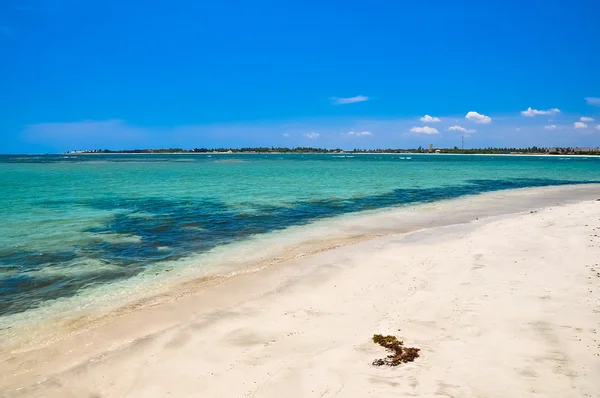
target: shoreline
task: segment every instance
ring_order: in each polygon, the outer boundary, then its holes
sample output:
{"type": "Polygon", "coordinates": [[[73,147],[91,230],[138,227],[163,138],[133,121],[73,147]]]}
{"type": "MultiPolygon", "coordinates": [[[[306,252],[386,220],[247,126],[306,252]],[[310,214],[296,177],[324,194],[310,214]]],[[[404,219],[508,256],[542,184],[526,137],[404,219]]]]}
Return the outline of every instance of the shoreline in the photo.
{"type": "MultiPolygon", "coordinates": [[[[12,376],[0,379],[0,391],[17,381],[40,379],[48,367],[40,358],[49,358],[65,352],[58,360],[64,365],[58,367],[66,372],[79,364],[113,355],[115,351],[127,352],[135,347],[139,342],[154,339],[190,323],[192,319],[202,313],[209,314],[224,311],[236,301],[243,297],[249,298],[260,297],[282,278],[288,281],[310,269],[318,273],[321,268],[312,264],[320,258],[334,257],[343,262],[350,253],[356,253],[358,247],[377,247],[379,241],[420,235],[446,235],[445,230],[452,229],[464,231],[501,220],[520,217],[519,213],[541,208],[597,199],[600,194],[600,185],[575,185],[570,186],[535,188],[494,192],[406,208],[385,209],[367,214],[355,214],[342,219],[326,220],[322,223],[339,223],[337,231],[349,232],[348,236],[358,232],[372,238],[356,242],[351,239],[331,248],[327,248],[293,258],[285,258],[275,266],[267,266],[257,272],[242,273],[233,278],[182,281],[178,288],[170,291],[170,299],[146,304],[134,303],[127,310],[115,313],[96,324],[85,327],[85,320],[76,321],[70,325],[78,333],[71,333],[64,339],[38,349],[19,351],[3,351],[0,366],[4,374],[12,372],[12,376]],[[15,362],[19,365],[25,358],[34,363],[25,373],[13,373],[22,366],[13,367],[15,362]],[[402,221],[402,228],[398,228],[398,221],[402,221]],[[91,340],[93,348],[87,345],[91,340]],[[71,347],[80,347],[77,351],[71,347]]],[[[324,229],[325,236],[335,231],[324,229]]]]}
{"type": "Polygon", "coordinates": [[[501,216],[558,204],[574,203],[586,198],[591,200],[600,195],[600,184],[576,184],[499,190],[449,199],[356,212],[317,220],[305,225],[291,226],[283,230],[257,235],[249,239],[221,246],[209,252],[191,256],[173,263],[126,280],[97,286],[84,291],[76,296],[47,303],[36,309],[0,318],[0,356],[10,353],[30,351],[31,347],[38,349],[58,342],[69,336],[95,328],[132,312],[170,302],[225,283],[247,274],[257,274],[290,261],[389,235],[414,232],[418,230],[472,222],[481,218],[501,216]],[[158,272],[167,268],[174,272],[158,272]]]}
{"type": "MultiPolygon", "coordinates": [[[[592,154],[559,154],[537,153],[532,154],[518,153],[500,153],[496,154],[482,153],[454,153],[400,152],[363,153],[343,152],[338,153],[306,152],[307,153],[300,152],[296,153],[290,152],[234,152],[230,153],[224,152],[165,152],[161,153],[157,152],[137,153],[125,152],[127,153],[74,153],[46,154],[44,155],[57,156],[62,155],[66,156],[87,155],[335,155],[363,155],[367,156],[372,155],[395,155],[399,156],[406,155],[434,155],[467,156],[484,156],[537,157],[600,157],[600,155],[592,154]]],[[[6,155],[9,156],[41,156],[39,155],[6,155]]]]}

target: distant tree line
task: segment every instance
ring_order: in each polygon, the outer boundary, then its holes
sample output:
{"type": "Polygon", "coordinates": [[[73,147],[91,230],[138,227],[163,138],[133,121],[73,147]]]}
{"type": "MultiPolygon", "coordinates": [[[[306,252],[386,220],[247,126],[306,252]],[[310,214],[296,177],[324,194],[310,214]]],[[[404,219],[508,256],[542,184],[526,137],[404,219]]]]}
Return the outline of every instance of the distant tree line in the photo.
{"type": "Polygon", "coordinates": [[[427,153],[435,152],[436,153],[459,154],[539,154],[562,155],[600,155],[600,148],[584,148],[566,147],[546,148],[534,146],[523,148],[493,148],[495,147],[482,148],[462,149],[457,147],[449,148],[425,148],[421,147],[405,149],[391,148],[363,149],[343,150],[339,148],[334,149],[310,147],[296,147],[292,148],[284,147],[254,147],[232,148],[196,148],[192,149],[172,148],[150,149],[117,150],[101,149],[92,150],[72,151],[67,153],[103,153],[107,154],[116,153],[130,154],[165,153],[289,153],[296,154],[319,153],[325,154],[332,153],[427,153]]]}

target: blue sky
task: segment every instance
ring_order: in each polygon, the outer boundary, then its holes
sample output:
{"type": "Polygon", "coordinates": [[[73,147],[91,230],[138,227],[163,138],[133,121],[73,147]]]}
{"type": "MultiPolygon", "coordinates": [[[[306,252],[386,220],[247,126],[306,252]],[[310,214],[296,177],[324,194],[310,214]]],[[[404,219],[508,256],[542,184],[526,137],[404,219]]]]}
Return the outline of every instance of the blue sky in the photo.
{"type": "Polygon", "coordinates": [[[466,146],[600,146],[600,1],[585,1],[315,1],[229,1],[0,0],[0,153],[37,153],[89,148],[193,147],[275,145],[302,145],[351,148],[437,146],[460,146],[460,135],[467,134],[466,146]]]}

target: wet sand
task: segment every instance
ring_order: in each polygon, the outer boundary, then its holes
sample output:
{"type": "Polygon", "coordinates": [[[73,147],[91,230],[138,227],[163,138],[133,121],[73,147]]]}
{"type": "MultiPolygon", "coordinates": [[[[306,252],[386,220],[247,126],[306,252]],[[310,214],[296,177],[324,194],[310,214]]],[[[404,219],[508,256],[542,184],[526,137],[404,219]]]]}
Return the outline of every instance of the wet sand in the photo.
{"type": "Polygon", "coordinates": [[[200,289],[191,280],[168,300],[126,309],[96,324],[73,325],[77,332],[51,344],[5,349],[0,360],[0,395],[10,397],[200,397],[363,397],[367,396],[596,397],[600,388],[600,201],[599,186],[561,187],[500,192],[452,201],[452,209],[440,202],[414,209],[394,210],[346,220],[342,223],[347,235],[330,250],[316,250],[311,254],[287,259],[261,271],[213,281],[200,289]],[[415,362],[392,368],[371,366],[372,361],[387,354],[370,340],[374,333],[398,335],[408,345],[422,349],[415,362]],[[370,238],[352,240],[352,235],[370,238]]]}

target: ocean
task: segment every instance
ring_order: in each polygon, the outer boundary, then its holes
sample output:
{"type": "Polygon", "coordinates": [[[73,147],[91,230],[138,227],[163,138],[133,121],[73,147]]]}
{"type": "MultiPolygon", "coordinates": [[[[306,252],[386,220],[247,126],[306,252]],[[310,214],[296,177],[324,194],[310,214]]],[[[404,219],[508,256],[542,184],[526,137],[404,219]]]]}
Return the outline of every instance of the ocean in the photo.
{"type": "Polygon", "coordinates": [[[232,155],[79,155],[0,156],[0,296],[0,320],[31,313],[39,314],[58,303],[71,303],[82,297],[105,295],[126,285],[133,289],[140,283],[177,273],[180,267],[209,274],[221,272],[218,261],[203,261],[203,254],[220,252],[223,260],[232,244],[250,244],[252,253],[267,249],[260,237],[280,233],[324,219],[369,211],[436,201],[506,189],[600,182],[600,158],[586,157],[436,155],[258,154],[232,155]]]}

